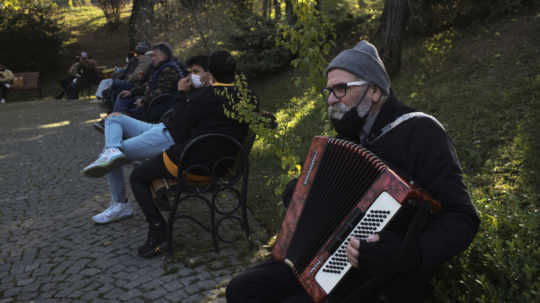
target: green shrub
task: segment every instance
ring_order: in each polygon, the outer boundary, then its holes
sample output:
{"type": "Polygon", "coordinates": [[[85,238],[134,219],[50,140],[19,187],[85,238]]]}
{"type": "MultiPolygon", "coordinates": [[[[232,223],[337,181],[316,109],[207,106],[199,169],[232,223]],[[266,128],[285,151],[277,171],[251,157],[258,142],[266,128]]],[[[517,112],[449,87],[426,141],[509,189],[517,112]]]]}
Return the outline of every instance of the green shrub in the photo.
{"type": "Polygon", "coordinates": [[[476,21],[485,20],[490,20],[504,16],[517,11],[521,9],[535,5],[535,0],[424,0],[420,1],[410,1],[411,14],[409,22],[409,29],[414,33],[435,33],[453,26],[466,26],[471,24],[476,21]]]}
{"type": "Polygon", "coordinates": [[[52,18],[55,8],[55,4],[35,3],[35,1],[26,0],[20,1],[16,5],[8,5],[0,8],[0,45],[2,45],[2,50],[0,53],[0,62],[6,64],[11,70],[18,71],[43,71],[53,69],[58,66],[60,59],[60,55],[64,36],[58,23],[52,18]]]}
{"type": "Polygon", "coordinates": [[[237,53],[237,61],[239,65],[239,69],[249,75],[255,75],[275,72],[288,66],[292,58],[291,54],[285,48],[276,45],[275,41],[278,35],[277,27],[275,21],[261,17],[250,12],[241,12],[233,16],[231,20],[234,27],[230,31],[226,40],[226,48],[233,50],[237,53]]]}

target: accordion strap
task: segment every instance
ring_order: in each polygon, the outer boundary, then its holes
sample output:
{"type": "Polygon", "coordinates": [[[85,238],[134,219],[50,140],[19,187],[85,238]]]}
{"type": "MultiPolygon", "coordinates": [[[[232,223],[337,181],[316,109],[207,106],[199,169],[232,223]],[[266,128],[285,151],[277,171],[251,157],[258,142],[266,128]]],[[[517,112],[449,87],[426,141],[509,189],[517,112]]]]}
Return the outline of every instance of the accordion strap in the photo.
{"type": "Polygon", "coordinates": [[[387,133],[399,125],[413,118],[427,118],[432,120],[440,127],[445,131],[446,131],[443,125],[434,117],[425,113],[421,112],[411,112],[404,114],[395,119],[394,121],[388,124],[381,129],[381,133],[375,138],[372,140],[368,140],[368,143],[371,144],[376,141],[382,137],[387,133]]]}

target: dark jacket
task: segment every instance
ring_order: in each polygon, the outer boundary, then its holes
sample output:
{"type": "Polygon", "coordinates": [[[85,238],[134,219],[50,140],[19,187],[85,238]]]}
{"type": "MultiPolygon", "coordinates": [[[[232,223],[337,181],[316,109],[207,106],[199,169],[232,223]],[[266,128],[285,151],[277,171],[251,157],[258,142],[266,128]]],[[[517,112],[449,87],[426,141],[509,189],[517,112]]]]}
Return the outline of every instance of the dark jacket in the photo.
{"type": "Polygon", "coordinates": [[[149,75],[147,83],[137,86],[131,90],[133,95],[145,95],[145,102],[150,102],[155,97],[161,94],[170,93],[175,93],[177,90],[177,84],[180,78],[186,74],[186,71],[181,68],[175,61],[169,60],[162,63],[152,69],[151,75],[149,75]]]}
{"type": "MultiPolygon", "coordinates": [[[[437,268],[445,261],[466,249],[477,232],[479,224],[479,218],[472,204],[465,184],[463,179],[462,172],[455,149],[450,139],[444,130],[438,123],[428,118],[423,117],[411,119],[396,127],[378,139],[364,146],[373,152],[384,161],[401,176],[409,181],[413,180],[416,184],[425,190],[441,203],[443,209],[439,214],[432,216],[428,226],[423,233],[419,241],[421,260],[421,268],[430,271],[437,268]]],[[[372,140],[380,134],[382,128],[403,114],[414,111],[391,95],[383,106],[371,130],[368,141],[372,140]]]]}
{"type": "Polygon", "coordinates": [[[192,164],[198,164],[209,165],[215,160],[224,156],[234,156],[237,152],[236,146],[229,141],[218,139],[205,141],[191,149],[189,153],[182,163],[179,163],[180,156],[186,144],[192,139],[200,135],[208,133],[217,133],[229,135],[237,139],[241,144],[248,132],[248,125],[229,118],[224,114],[224,106],[228,107],[238,100],[235,93],[236,89],[233,87],[213,86],[201,89],[186,96],[182,95],[178,101],[173,113],[164,123],[175,141],[175,145],[166,151],[169,158],[180,167],[185,168],[192,164]],[[229,100],[216,92],[222,92],[227,91],[231,92],[232,100],[229,100]]]}

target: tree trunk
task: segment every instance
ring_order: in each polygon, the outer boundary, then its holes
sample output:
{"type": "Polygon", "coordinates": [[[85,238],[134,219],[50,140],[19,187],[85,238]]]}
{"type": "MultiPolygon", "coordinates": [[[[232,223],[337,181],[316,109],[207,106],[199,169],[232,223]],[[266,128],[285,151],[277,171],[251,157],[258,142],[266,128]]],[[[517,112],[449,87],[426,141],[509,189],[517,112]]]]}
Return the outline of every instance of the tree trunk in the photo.
{"type": "Polygon", "coordinates": [[[269,0],[263,0],[262,7],[262,15],[264,19],[267,19],[268,18],[268,14],[269,0]]]}
{"type": "Polygon", "coordinates": [[[274,2],[275,19],[275,20],[279,21],[281,18],[281,5],[279,0],[273,0],[274,2]]]}
{"type": "Polygon", "coordinates": [[[386,0],[385,3],[380,25],[375,36],[375,44],[390,76],[395,76],[399,71],[401,63],[401,49],[402,39],[409,15],[409,9],[408,0],[386,0]]]}
{"type": "Polygon", "coordinates": [[[285,0],[286,8],[286,14],[287,24],[292,25],[296,23],[296,16],[294,13],[293,6],[291,0],[285,0]]]}
{"type": "Polygon", "coordinates": [[[153,21],[155,0],[133,0],[132,13],[129,22],[128,36],[129,38],[129,46],[130,50],[133,50],[138,42],[144,41],[145,42],[150,43],[152,39],[153,29],[153,21]]]}

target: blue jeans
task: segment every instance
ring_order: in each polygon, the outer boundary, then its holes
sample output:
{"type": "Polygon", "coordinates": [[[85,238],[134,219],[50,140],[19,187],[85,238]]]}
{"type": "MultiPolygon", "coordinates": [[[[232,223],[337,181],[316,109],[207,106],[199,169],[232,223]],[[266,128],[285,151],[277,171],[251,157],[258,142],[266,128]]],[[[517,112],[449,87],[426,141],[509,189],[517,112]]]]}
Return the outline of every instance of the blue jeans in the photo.
{"type": "MultiPolygon", "coordinates": [[[[163,123],[154,124],[143,122],[125,115],[109,117],[105,120],[105,148],[119,148],[126,156],[130,160],[141,160],[154,157],[160,154],[174,144],[174,140],[163,123]]],[[[112,201],[117,202],[124,202],[126,199],[124,177],[123,166],[112,171],[106,175],[107,180],[110,189],[112,201]]]]}

